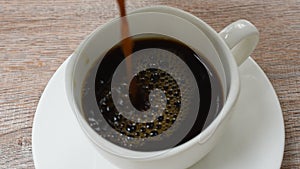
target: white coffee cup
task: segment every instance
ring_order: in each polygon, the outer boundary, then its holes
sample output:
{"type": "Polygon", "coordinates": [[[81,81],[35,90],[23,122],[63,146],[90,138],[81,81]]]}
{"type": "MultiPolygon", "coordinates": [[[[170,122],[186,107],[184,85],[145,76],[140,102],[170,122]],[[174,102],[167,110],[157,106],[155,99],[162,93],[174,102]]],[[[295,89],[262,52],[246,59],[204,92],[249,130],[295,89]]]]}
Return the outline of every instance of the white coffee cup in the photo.
{"type": "Polygon", "coordinates": [[[209,126],[194,138],[183,144],[170,149],[160,151],[150,152],[133,151],[116,145],[103,138],[93,130],[85,119],[81,103],[81,91],[85,77],[95,62],[103,57],[105,53],[121,40],[120,29],[121,25],[120,19],[115,19],[97,29],[86,38],[80,45],[71,57],[67,65],[66,74],[66,89],[69,102],[72,109],[75,114],[82,129],[97,151],[108,160],[121,168],[131,169],[135,168],[144,169],[162,168],[165,169],[181,169],[186,168],[194,164],[206,155],[215,145],[219,141],[222,134],[226,134],[226,126],[230,121],[230,116],[234,111],[235,105],[239,95],[240,86],[238,68],[255,48],[258,42],[258,31],[251,23],[245,20],[236,21],[225,28],[219,34],[203,21],[196,17],[188,13],[178,9],[164,6],[156,6],[136,10],[127,16],[131,35],[150,33],[166,35],[177,39],[194,49],[212,64],[220,78],[225,98],[223,107],[218,115],[209,126]]]}

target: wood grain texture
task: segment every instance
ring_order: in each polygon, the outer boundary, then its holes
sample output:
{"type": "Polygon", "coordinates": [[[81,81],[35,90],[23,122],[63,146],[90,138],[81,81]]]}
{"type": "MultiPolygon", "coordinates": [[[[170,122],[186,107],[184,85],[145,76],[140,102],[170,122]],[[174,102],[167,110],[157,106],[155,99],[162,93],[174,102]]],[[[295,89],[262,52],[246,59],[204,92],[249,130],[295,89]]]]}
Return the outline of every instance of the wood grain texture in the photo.
{"type": "MultiPolygon", "coordinates": [[[[96,28],[118,15],[115,1],[111,0],[55,0],[51,1],[41,0],[0,0],[0,169],[30,169],[34,168],[31,151],[31,135],[33,118],[37,104],[45,86],[56,70],[86,36],[96,28]]],[[[260,42],[252,56],[265,72],[271,81],[278,95],[282,107],[285,124],[286,134],[285,153],[281,169],[300,169],[300,40],[300,0],[270,0],[266,1],[256,0],[184,0],[128,0],[128,11],[141,7],[153,5],[168,5],[185,10],[201,18],[215,29],[219,31],[228,24],[238,19],[243,18],[253,22],[260,31],[260,42]]]]}

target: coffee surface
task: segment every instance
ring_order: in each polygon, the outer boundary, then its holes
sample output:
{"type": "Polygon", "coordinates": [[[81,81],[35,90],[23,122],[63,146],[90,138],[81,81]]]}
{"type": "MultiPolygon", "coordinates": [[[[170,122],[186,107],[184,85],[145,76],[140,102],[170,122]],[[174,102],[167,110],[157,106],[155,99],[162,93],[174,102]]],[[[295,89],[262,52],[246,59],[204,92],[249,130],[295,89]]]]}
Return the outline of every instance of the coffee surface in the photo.
{"type": "MultiPolygon", "coordinates": [[[[167,51],[184,62],[192,73],[196,82],[197,90],[193,90],[188,77],[184,77],[182,73],[181,67],[175,64],[171,65],[173,61],[167,62],[162,62],[163,66],[170,67],[173,72],[167,72],[164,70],[156,68],[147,68],[143,69],[143,64],[151,63],[151,56],[147,56],[149,53],[144,54],[148,59],[141,60],[139,65],[142,67],[142,71],[138,72],[130,81],[128,94],[122,93],[115,101],[112,96],[112,91],[122,91],[117,88],[112,88],[112,79],[116,70],[120,64],[125,59],[121,42],[109,50],[101,60],[91,69],[86,78],[82,94],[83,111],[86,119],[90,126],[101,136],[111,142],[118,145],[129,149],[141,151],[154,151],[167,149],[184,143],[198,135],[217,115],[223,103],[222,89],[219,78],[211,65],[204,59],[186,45],[175,39],[165,36],[149,35],[145,36],[136,36],[130,37],[134,44],[132,50],[133,53],[149,49],[155,54],[163,58],[161,51],[163,50],[167,51]],[[122,112],[117,109],[116,104],[121,104],[126,100],[130,102],[137,111],[145,116],[152,112],[152,119],[148,121],[141,121],[138,115],[134,113],[130,114],[130,118],[122,112]],[[191,110],[190,106],[193,101],[197,101],[197,110],[195,118],[191,119],[191,110]],[[175,144],[170,142],[175,139],[175,135],[183,131],[185,132],[175,144]],[[192,125],[188,131],[184,131],[186,124],[192,125]],[[158,91],[156,96],[150,93],[154,91],[158,91]],[[175,79],[172,75],[177,74],[179,78],[175,79]],[[159,104],[165,99],[166,104],[159,104]],[[197,96],[191,93],[197,91],[197,96]],[[154,107],[149,111],[151,106],[154,107]]],[[[119,84],[121,89],[123,84],[119,84]]]]}

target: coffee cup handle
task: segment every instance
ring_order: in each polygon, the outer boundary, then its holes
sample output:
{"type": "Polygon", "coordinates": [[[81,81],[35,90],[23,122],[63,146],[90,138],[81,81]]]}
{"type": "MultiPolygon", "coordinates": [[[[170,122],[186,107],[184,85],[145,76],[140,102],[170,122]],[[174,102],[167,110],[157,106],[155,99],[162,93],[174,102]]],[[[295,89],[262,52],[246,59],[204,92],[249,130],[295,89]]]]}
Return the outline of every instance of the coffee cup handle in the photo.
{"type": "Polygon", "coordinates": [[[222,30],[219,34],[226,43],[230,49],[233,55],[234,56],[238,66],[242,64],[249,56],[252,53],[256,46],[259,40],[259,33],[257,29],[253,24],[246,20],[239,20],[230,24],[222,30]]]}

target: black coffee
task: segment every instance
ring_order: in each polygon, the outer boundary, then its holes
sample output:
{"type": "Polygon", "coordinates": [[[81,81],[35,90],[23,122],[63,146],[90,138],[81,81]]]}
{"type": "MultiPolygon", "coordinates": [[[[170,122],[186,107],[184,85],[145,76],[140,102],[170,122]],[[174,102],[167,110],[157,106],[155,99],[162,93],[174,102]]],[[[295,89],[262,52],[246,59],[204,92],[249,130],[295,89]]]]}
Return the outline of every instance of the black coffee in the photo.
{"type": "MultiPolygon", "coordinates": [[[[87,75],[82,93],[83,110],[87,121],[92,128],[104,138],[122,147],[139,151],[154,151],[167,149],[185,143],[200,133],[217,115],[223,104],[223,98],[221,84],[219,79],[213,67],[204,59],[186,45],[175,39],[165,36],[149,35],[129,37],[133,40],[133,53],[147,49],[151,49],[155,55],[162,55],[161,50],[167,51],[173,54],[172,57],[178,57],[187,65],[195,79],[198,90],[197,96],[201,98],[192,98],[196,96],[183,97],[186,93],[190,92],[190,82],[181,75],[181,68],[175,64],[170,66],[171,62],[158,62],[170,68],[173,72],[167,72],[156,67],[143,69],[137,73],[130,81],[128,95],[124,93],[120,93],[120,97],[116,103],[112,96],[112,91],[119,91],[119,89],[112,88],[112,79],[117,68],[125,58],[120,43],[109,50],[105,55],[102,60],[95,64],[87,75]],[[144,113],[152,107],[151,111],[162,111],[150,121],[140,121],[137,114],[132,113],[129,118],[116,108],[116,104],[122,105],[125,100],[129,101],[138,112],[144,113]],[[149,99],[152,91],[159,90],[164,96],[166,103],[155,107],[149,99]],[[191,115],[190,103],[198,99],[197,115],[193,119],[189,118],[191,115]],[[178,141],[176,134],[181,132],[185,132],[183,137],[178,141]],[[191,126],[188,132],[183,130],[190,121],[192,122],[191,126]],[[179,78],[175,79],[172,75],[177,74],[179,78]],[[176,143],[171,141],[177,139],[176,143]],[[184,86],[180,88],[179,84],[184,86]]],[[[149,56],[147,63],[142,59],[139,65],[148,64],[153,56],[149,56]]],[[[119,84],[121,89],[123,84],[119,84]]]]}

